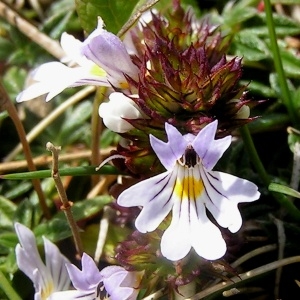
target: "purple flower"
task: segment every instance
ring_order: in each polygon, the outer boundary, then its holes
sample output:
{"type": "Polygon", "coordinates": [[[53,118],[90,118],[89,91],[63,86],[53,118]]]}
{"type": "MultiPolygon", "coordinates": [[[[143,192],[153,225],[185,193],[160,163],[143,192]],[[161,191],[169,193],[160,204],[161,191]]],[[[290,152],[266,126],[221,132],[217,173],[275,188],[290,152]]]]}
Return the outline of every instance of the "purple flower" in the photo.
{"type": "Polygon", "coordinates": [[[61,45],[66,53],[66,58],[62,61],[70,63],[76,67],[69,67],[62,63],[58,62],[51,62],[43,64],[32,72],[32,78],[35,83],[31,85],[23,91],[17,97],[17,101],[22,102],[47,94],[46,100],[47,102],[67,88],[71,87],[84,85],[113,86],[126,89],[128,85],[126,80],[124,74],[128,74],[133,78],[137,78],[138,68],[133,64],[125,46],[119,38],[113,34],[103,29],[103,22],[101,18],[98,19],[98,26],[83,43],[76,39],[72,36],[64,33],[61,38],[61,45]]]}
{"type": "Polygon", "coordinates": [[[156,229],[172,210],[172,220],[170,225],[163,234],[161,242],[161,252],[167,258],[174,261],[184,258],[193,247],[200,256],[212,260],[220,258],[226,253],[226,245],[220,230],[207,216],[206,209],[210,212],[220,226],[227,228],[233,233],[238,231],[243,223],[237,205],[242,202],[250,202],[258,199],[260,195],[255,184],[248,181],[222,172],[211,171],[231,143],[231,136],[216,140],[214,139],[218,122],[214,121],[202,129],[196,136],[191,134],[183,135],[174,127],[166,122],[165,127],[169,142],[165,143],[150,134],[150,143],[158,158],[167,171],[158,175],[140,182],[121,193],[117,201],[119,205],[127,207],[136,206],[143,206],[142,210],[135,222],[136,228],[143,233],[150,232],[156,229]]]}
{"type": "Polygon", "coordinates": [[[15,228],[20,244],[17,245],[15,250],[16,254],[17,264],[20,270],[22,271],[30,278],[34,285],[35,291],[35,300],[42,300],[49,299],[53,292],[67,290],[70,286],[70,281],[67,270],[65,266],[68,262],[67,258],[62,255],[56,245],[55,245],[44,237],[45,256],[46,264],[42,261],[37,248],[35,237],[31,230],[19,223],[15,223],[15,228]]]}
{"type": "Polygon", "coordinates": [[[50,299],[55,300],[91,299],[129,300],[135,300],[137,296],[140,280],[141,278],[138,272],[129,272],[119,266],[108,266],[100,271],[91,257],[84,253],[82,257],[82,270],[78,269],[74,264],[67,264],[67,269],[75,290],[71,290],[67,291],[54,293],[50,299]]]}

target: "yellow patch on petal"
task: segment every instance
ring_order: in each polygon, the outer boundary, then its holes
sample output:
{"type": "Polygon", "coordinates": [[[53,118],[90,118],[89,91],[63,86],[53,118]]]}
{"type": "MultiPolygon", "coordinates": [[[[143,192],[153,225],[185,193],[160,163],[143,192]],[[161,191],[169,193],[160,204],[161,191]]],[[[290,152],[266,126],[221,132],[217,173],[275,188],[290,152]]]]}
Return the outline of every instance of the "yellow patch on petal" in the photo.
{"type": "Polygon", "coordinates": [[[197,179],[192,176],[185,176],[182,180],[178,178],[177,178],[174,191],[177,195],[179,198],[184,199],[196,200],[201,194],[204,188],[203,182],[201,179],[197,179]]]}
{"type": "Polygon", "coordinates": [[[41,299],[44,300],[48,299],[54,291],[54,286],[52,281],[48,282],[43,283],[46,285],[42,288],[41,293],[41,299]]]}
{"type": "Polygon", "coordinates": [[[128,82],[119,82],[120,88],[123,89],[128,89],[129,87],[129,86],[128,82]]]}
{"type": "Polygon", "coordinates": [[[105,77],[107,73],[106,73],[104,69],[101,68],[95,64],[95,66],[94,64],[90,70],[91,74],[96,76],[105,77]]]}

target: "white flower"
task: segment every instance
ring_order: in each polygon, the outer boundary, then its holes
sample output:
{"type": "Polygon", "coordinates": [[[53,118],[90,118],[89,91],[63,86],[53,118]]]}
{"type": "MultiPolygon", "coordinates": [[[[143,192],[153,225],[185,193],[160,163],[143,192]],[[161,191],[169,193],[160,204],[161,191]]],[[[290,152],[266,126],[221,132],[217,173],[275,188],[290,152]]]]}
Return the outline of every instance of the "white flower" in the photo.
{"type": "Polygon", "coordinates": [[[170,225],[163,234],[161,242],[161,252],[167,258],[174,261],[184,258],[193,247],[200,256],[212,260],[220,258],[226,253],[226,245],[220,230],[207,216],[206,209],[210,212],[220,226],[227,228],[233,233],[239,230],[242,224],[242,219],[237,206],[242,202],[250,202],[258,199],[260,195],[255,184],[248,181],[222,172],[212,171],[212,169],[231,143],[231,135],[221,139],[214,139],[217,128],[217,120],[204,127],[196,136],[190,134],[182,135],[176,128],[169,124],[165,124],[168,142],[166,143],[150,135],[150,143],[162,164],[166,168],[166,172],[140,182],[121,193],[117,201],[119,205],[127,207],[136,206],[143,206],[142,210],[135,222],[136,228],[143,233],[155,230],[172,210],[172,220],[170,225]]]}
{"type": "Polygon", "coordinates": [[[85,85],[112,86],[126,89],[128,85],[124,75],[125,73],[135,79],[138,73],[138,68],[133,64],[124,44],[117,36],[103,29],[103,23],[100,17],[98,21],[98,26],[83,43],[76,39],[72,36],[64,33],[61,38],[61,45],[66,54],[62,61],[65,62],[71,62],[76,67],[69,67],[59,62],[50,62],[42,65],[32,72],[32,79],[36,82],[23,91],[17,96],[17,102],[25,101],[47,94],[46,100],[47,102],[67,88],[70,87],[85,85]]]}
{"type": "Polygon", "coordinates": [[[17,264],[20,270],[22,271],[30,278],[34,285],[35,291],[35,300],[48,300],[52,293],[69,289],[70,285],[70,279],[65,264],[69,262],[67,258],[61,254],[57,246],[45,238],[43,238],[44,242],[46,265],[42,261],[37,248],[35,237],[31,230],[19,223],[15,223],[15,228],[20,244],[17,245],[15,250],[16,254],[17,264]]]}
{"type": "Polygon", "coordinates": [[[111,130],[118,133],[123,133],[128,131],[134,128],[130,123],[125,120],[144,118],[142,113],[139,108],[133,100],[126,96],[122,93],[118,92],[115,92],[110,94],[109,98],[109,102],[101,104],[99,108],[99,114],[103,119],[104,124],[111,130]]]}
{"type": "Polygon", "coordinates": [[[49,300],[70,300],[77,299],[94,300],[98,299],[123,300],[135,300],[137,297],[139,284],[141,279],[138,272],[128,272],[123,267],[117,266],[108,266],[100,271],[91,257],[84,253],[82,257],[82,270],[78,269],[74,264],[67,264],[67,268],[73,285],[76,290],[72,290],[54,293],[49,300]]]}

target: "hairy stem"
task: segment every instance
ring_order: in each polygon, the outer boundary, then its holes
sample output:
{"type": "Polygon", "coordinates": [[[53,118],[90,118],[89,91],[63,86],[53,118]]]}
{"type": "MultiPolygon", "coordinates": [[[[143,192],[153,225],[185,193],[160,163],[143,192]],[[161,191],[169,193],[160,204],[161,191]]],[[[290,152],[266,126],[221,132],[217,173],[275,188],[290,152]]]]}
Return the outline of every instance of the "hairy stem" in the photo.
{"type": "Polygon", "coordinates": [[[78,228],[74,218],[72,212],[71,208],[73,203],[69,201],[68,200],[64,187],[59,174],[58,167],[58,154],[60,150],[60,147],[55,147],[52,143],[48,142],[46,146],[47,150],[51,151],[52,153],[53,158],[52,167],[52,176],[55,182],[56,187],[60,198],[62,203],[61,209],[62,209],[65,214],[66,217],[73,235],[76,250],[79,256],[81,257],[83,252],[82,244],[78,228]]]}

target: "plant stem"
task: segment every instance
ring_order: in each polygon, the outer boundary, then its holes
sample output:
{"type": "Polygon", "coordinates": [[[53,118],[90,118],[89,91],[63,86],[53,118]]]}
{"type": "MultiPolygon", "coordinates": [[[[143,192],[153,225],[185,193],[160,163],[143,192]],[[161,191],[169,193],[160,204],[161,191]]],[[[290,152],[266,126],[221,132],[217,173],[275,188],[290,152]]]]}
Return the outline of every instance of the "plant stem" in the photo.
{"type": "Polygon", "coordinates": [[[22,300],[20,296],[18,295],[9,282],[4,274],[0,271],[0,286],[6,295],[7,295],[8,299],[13,300],[22,300]]]}
{"type": "Polygon", "coordinates": [[[300,256],[291,257],[276,261],[270,263],[257,268],[238,275],[231,278],[228,281],[219,283],[198,293],[192,297],[185,300],[197,300],[202,299],[208,296],[212,296],[215,292],[219,294],[223,291],[228,290],[241,284],[256,277],[271,271],[278,268],[285,266],[289,264],[300,263],[300,256]]]}
{"type": "MultiPolygon", "coordinates": [[[[65,101],[54,110],[39,123],[27,134],[26,138],[28,142],[29,143],[30,143],[41,133],[56,119],[62,114],[66,111],[66,109],[72,106],[95,91],[95,87],[91,86],[89,86],[81,90],[65,101]]],[[[15,157],[16,155],[22,151],[22,144],[18,144],[4,159],[3,161],[6,162],[12,161],[15,157]]]]}
{"type": "MultiPolygon", "coordinates": [[[[28,171],[36,171],[36,168],[34,164],[30,148],[28,142],[26,138],[26,133],[24,129],[23,125],[19,118],[16,108],[13,103],[10,99],[4,87],[0,82],[0,110],[7,110],[8,113],[13,122],[18,134],[21,143],[23,148],[24,155],[26,159],[28,166],[28,171]]],[[[50,219],[51,217],[50,212],[47,206],[44,194],[42,189],[41,184],[39,179],[32,179],[32,183],[35,190],[37,194],[42,211],[45,218],[50,219]]]]}
{"type": "Polygon", "coordinates": [[[14,10],[3,1],[0,1],[0,16],[6,20],[9,23],[17,28],[25,35],[33,41],[44,49],[48,51],[50,54],[59,59],[64,58],[65,54],[58,41],[52,39],[48,36],[40,31],[40,30],[25,19],[19,15],[19,13],[14,10]]]}
{"type": "MultiPolygon", "coordinates": [[[[99,165],[101,161],[101,156],[99,151],[100,139],[101,128],[102,122],[101,120],[98,112],[100,104],[103,102],[104,96],[105,98],[107,88],[105,87],[99,87],[96,92],[95,98],[93,104],[93,108],[91,124],[92,137],[91,148],[92,153],[91,158],[91,164],[95,166],[99,165]]],[[[99,175],[93,175],[92,178],[92,186],[95,186],[99,181],[99,175]]]]}
{"type": "MultiPolygon", "coordinates": [[[[90,160],[91,154],[91,150],[87,150],[83,149],[84,150],[77,150],[74,154],[73,152],[67,153],[60,155],[60,161],[63,162],[67,162],[79,160],[86,160],[84,161],[90,160]]],[[[16,161],[0,163],[0,174],[6,173],[17,170],[19,172],[20,169],[26,169],[27,167],[27,161],[25,160],[20,160],[16,161]]],[[[36,167],[47,166],[52,162],[52,156],[49,156],[44,154],[33,158],[33,162],[36,167]]],[[[114,148],[113,147],[110,147],[103,149],[99,155],[108,156],[110,153],[114,148]]]]}
{"type": "Polygon", "coordinates": [[[282,95],[282,99],[286,107],[290,117],[295,127],[298,124],[296,111],[293,104],[291,95],[288,87],[286,78],[283,67],[277,40],[273,18],[272,12],[272,8],[270,0],[264,0],[265,6],[266,20],[271,44],[274,60],[275,69],[277,73],[280,87],[282,95]]]}
{"type": "Polygon", "coordinates": [[[58,169],[58,152],[60,151],[60,147],[55,147],[52,143],[48,142],[46,146],[47,150],[51,151],[52,153],[53,158],[52,171],[52,176],[55,182],[56,187],[60,198],[62,203],[61,209],[64,211],[66,217],[73,235],[76,250],[78,255],[81,257],[83,252],[81,239],[80,236],[77,225],[73,216],[71,209],[73,203],[69,201],[68,200],[67,196],[60,177],[58,169]]]}

